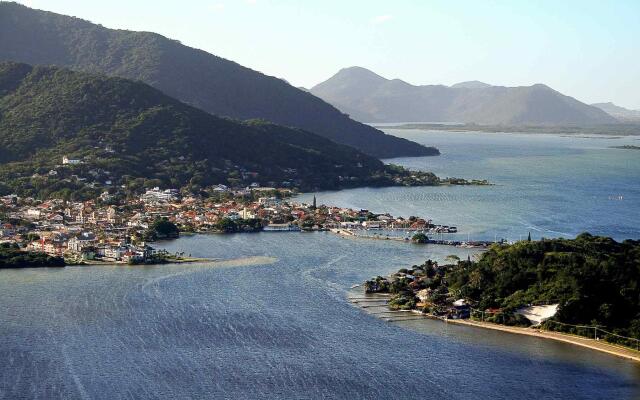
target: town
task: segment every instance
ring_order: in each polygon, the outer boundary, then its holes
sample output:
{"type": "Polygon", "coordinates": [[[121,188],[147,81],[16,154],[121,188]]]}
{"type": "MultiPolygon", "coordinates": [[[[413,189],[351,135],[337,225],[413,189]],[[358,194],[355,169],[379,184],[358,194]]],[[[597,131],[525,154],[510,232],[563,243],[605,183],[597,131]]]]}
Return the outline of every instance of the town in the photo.
{"type": "Polygon", "coordinates": [[[338,233],[374,230],[399,230],[421,232],[455,232],[455,227],[434,225],[430,219],[393,217],[389,214],[377,214],[364,210],[317,205],[315,196],[311,205],[288,200],[296,193],[289,189],[279,189],[254,185],[238,190],[222,185],[214,187],[209,197],[184,196],[176,189],[151,188],[138,197],[122,200],[117,199],[105,191],[98,199],[87,201],[67,201],[59,199],[39,200],[9,195],[0,198],[0,244],[13,246],[27,252],[44,253],[53,257],[63,257],[67,264],[124,263],[152,263],[184,260],[183,254],[171,255],[155,249],[148,244],[158,240],[177,238],[179,234],[204,233],[220,233],[302,231],[331,230],[338,233]]]}

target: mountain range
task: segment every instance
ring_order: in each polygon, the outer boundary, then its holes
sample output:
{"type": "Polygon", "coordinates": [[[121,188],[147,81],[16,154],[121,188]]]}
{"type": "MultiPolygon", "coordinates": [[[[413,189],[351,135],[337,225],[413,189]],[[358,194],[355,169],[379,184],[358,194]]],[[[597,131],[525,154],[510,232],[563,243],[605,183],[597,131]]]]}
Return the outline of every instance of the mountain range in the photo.
{"type": "Polygon", "coordinates": [[[369,70],[359,67],[349,67],[341,70],[329,79],[311,88],[310,92],[328,102],[357,120],[365,122],[446,122],[471,123],[497,125],[586,125],[616,123],[616,119],[600,109],[583,103],[571,97],[566,96],[542,84],[536,84],[532,86],[514,87],[493,86],[479,81],[464,82],[450,87],[442,85],[415,86],[399,79],[387,79],[369,70]]]}
{"type": "Polygon", "coordinates": [[[605,103],[596,103],[591,105],[600,109],[604,111],[610,115],[622,121],[629,122],[636,122],[640,121],[640,110],[632,110],[622,107],[618,106],[611,102],[607,102],[605,103]]]}
{"type": "Polygon", "coordinates": [[[142,82],[78,72],[56,67],[35,66],[19,63],[0,62],[0,192],[45,197],[93,197],[106,188],[126,187],[132,190],[155,186],[200,188],[221,183],[237,186],[252,183],[286,185],[307,189],[321,188],[325,189],[367,185],[377,186],[398,184],[391,179],[412,173],[394,167],[393,172],[380,161],[353,148],[297,128],[284,127],[258,120],[242,122],[215,116],[181,102],[142,82]],[[77,161],[64,164],[63,157],[77,161]]]}
{"type": "Polygon", "coordinates": [[[277,78],[268,76],[207,52],[189,47],[155,33],[108,29],[81,19],[33,9],[11,2],[0,2],[0,60],[22,62],[34,65],[56,65],[84,72],[104,74],[142,81],[183,102],[212,114],[240,119],[264,119],[281,125],[301,128],[340,143],[351,146],[378,158],[405,156],[438,155],[438,150],[386,134],[372,127],[355,121],[324,101],[277,78]]]}

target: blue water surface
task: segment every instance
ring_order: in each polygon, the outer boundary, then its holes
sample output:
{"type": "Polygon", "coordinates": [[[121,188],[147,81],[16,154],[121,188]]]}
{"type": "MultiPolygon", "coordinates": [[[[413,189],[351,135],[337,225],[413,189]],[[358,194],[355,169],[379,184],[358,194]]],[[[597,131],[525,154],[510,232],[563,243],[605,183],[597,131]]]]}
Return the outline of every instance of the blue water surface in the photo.
{"type": "Polygon", "coordinates": [[[320,203],[366,209],[376,212],[387,212],[406,217],[410,215],[432,218],[434,222],[458,227],[460,234],[454,237],[489,240],[500,239],[519,240],[531,232],[533,238],[548,237],[573,237],[582,232],[611,236],[619,240],[640,238],[640,151],[615,148],[611,146],[640,145],[639,136],[620,137],[537,134],[521,134],[396,130],[386,132],[439,148],[443,155],[433,157],[399,158],[384,161],[417,170],[432,171],[439,176],[489,180],[494,186],[461,186],[397,188],[367,188],[300,195],[300,201],[310,201],[312,195],[316,195],[320,203]]]}

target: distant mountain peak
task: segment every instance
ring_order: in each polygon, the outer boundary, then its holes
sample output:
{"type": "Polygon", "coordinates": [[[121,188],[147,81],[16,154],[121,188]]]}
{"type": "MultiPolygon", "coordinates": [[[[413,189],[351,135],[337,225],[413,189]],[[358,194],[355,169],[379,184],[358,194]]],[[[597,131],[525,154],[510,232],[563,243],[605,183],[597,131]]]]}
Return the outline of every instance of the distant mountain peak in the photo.
{"type": "Polygon", "coordinates": [[[388,81],[387,79],[366,68],[357,66],[351,66],[353,67],[342,68],[327,81],[340,81],[338,82],[346,81],[350,83],[354,82],[370,84],[373,83],[380,83],[388,81]]]}
{"type": "Polygon", "coordinates": [[[622,121],[630,121],[635,122],[640,121],[640,110],[633,110],[622,107],[617,105],[612,102],[606,102],[602,103],[595,103],[590,105],[597,108],[602,110],[608,114],[622,121]]]}
{"type": "Polygon", "coordinates": [[[460,88],[475,89],[479,89],[491,87],[493,86],[491,85],[480,81],[474,80],[472,81],[468,81],[457,83],[451,86],[453,88],[460,88]]]}
{"type": "Polygon", "coordinates": [[[553,89],[547,85],[542,83],[536,83],[530,86],[533,88],[540,89],[555,90],[553,89]]]}
{"type": "Polygon", "coordinates": [[[351,66],[349,67],[341,68],[336,75],[341,74],[364,74],[368,75],[375,76],[382,78],[381,76],[370,70],[364,67],[358,66],[351,66]]]}
{"type": "Polygon", "coordinates": [[[618,121],[600,109],[584,104],[573,98],[564,95],[546,85],[540,83],[530,86],[510,87],[494,86],[478,81],[469,81],[456,84],[451,87],[440,85],[412,85],[398,79],[388,80],[363,67],[345,68],[328,80],[313,87],[310,92],[323,99],[358,120],[369,122],[410,122],[433,121],[474,123],[496,125],[587,125],[613,123],[618,121]]]}
{"type": "Polygon", "coordinates": [[[598,103],[590,104],[593,106],[602,109],[607,112],[613,111],[614,112],[627,112],[634,111],[636,110],[631,110],[617,105],[612,102],[606,102],[602,103],[598,103]]]}

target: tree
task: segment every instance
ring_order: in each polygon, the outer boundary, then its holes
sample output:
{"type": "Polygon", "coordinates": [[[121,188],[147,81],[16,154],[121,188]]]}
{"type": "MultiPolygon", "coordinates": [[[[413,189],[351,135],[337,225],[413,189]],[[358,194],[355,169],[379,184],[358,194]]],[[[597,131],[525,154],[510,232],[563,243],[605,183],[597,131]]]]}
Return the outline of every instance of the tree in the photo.
{"type": "Polygon", "coordinates": [[[146,237],[150,240],[162,239],[171,238],[175,238],[179,236],[179,230],[177,226],[166,218],[158,218],[152,225],[147,232],[146,237]]]}
{"type": "Polygon", "coordinates": [[[415,243],[427,243],[429,240],[428,236],[423,233],[418,233],[414,235],[413,234],[412,241],[415,243]]]}
{"type": "Polygon", "coordinates": [[[456,263],[460,262],[460,257],[459,257],[456,255],[455,255],[452,254],[445,257],[445,261],[449,261],[447,262],[458,264],[456,263]]]}

